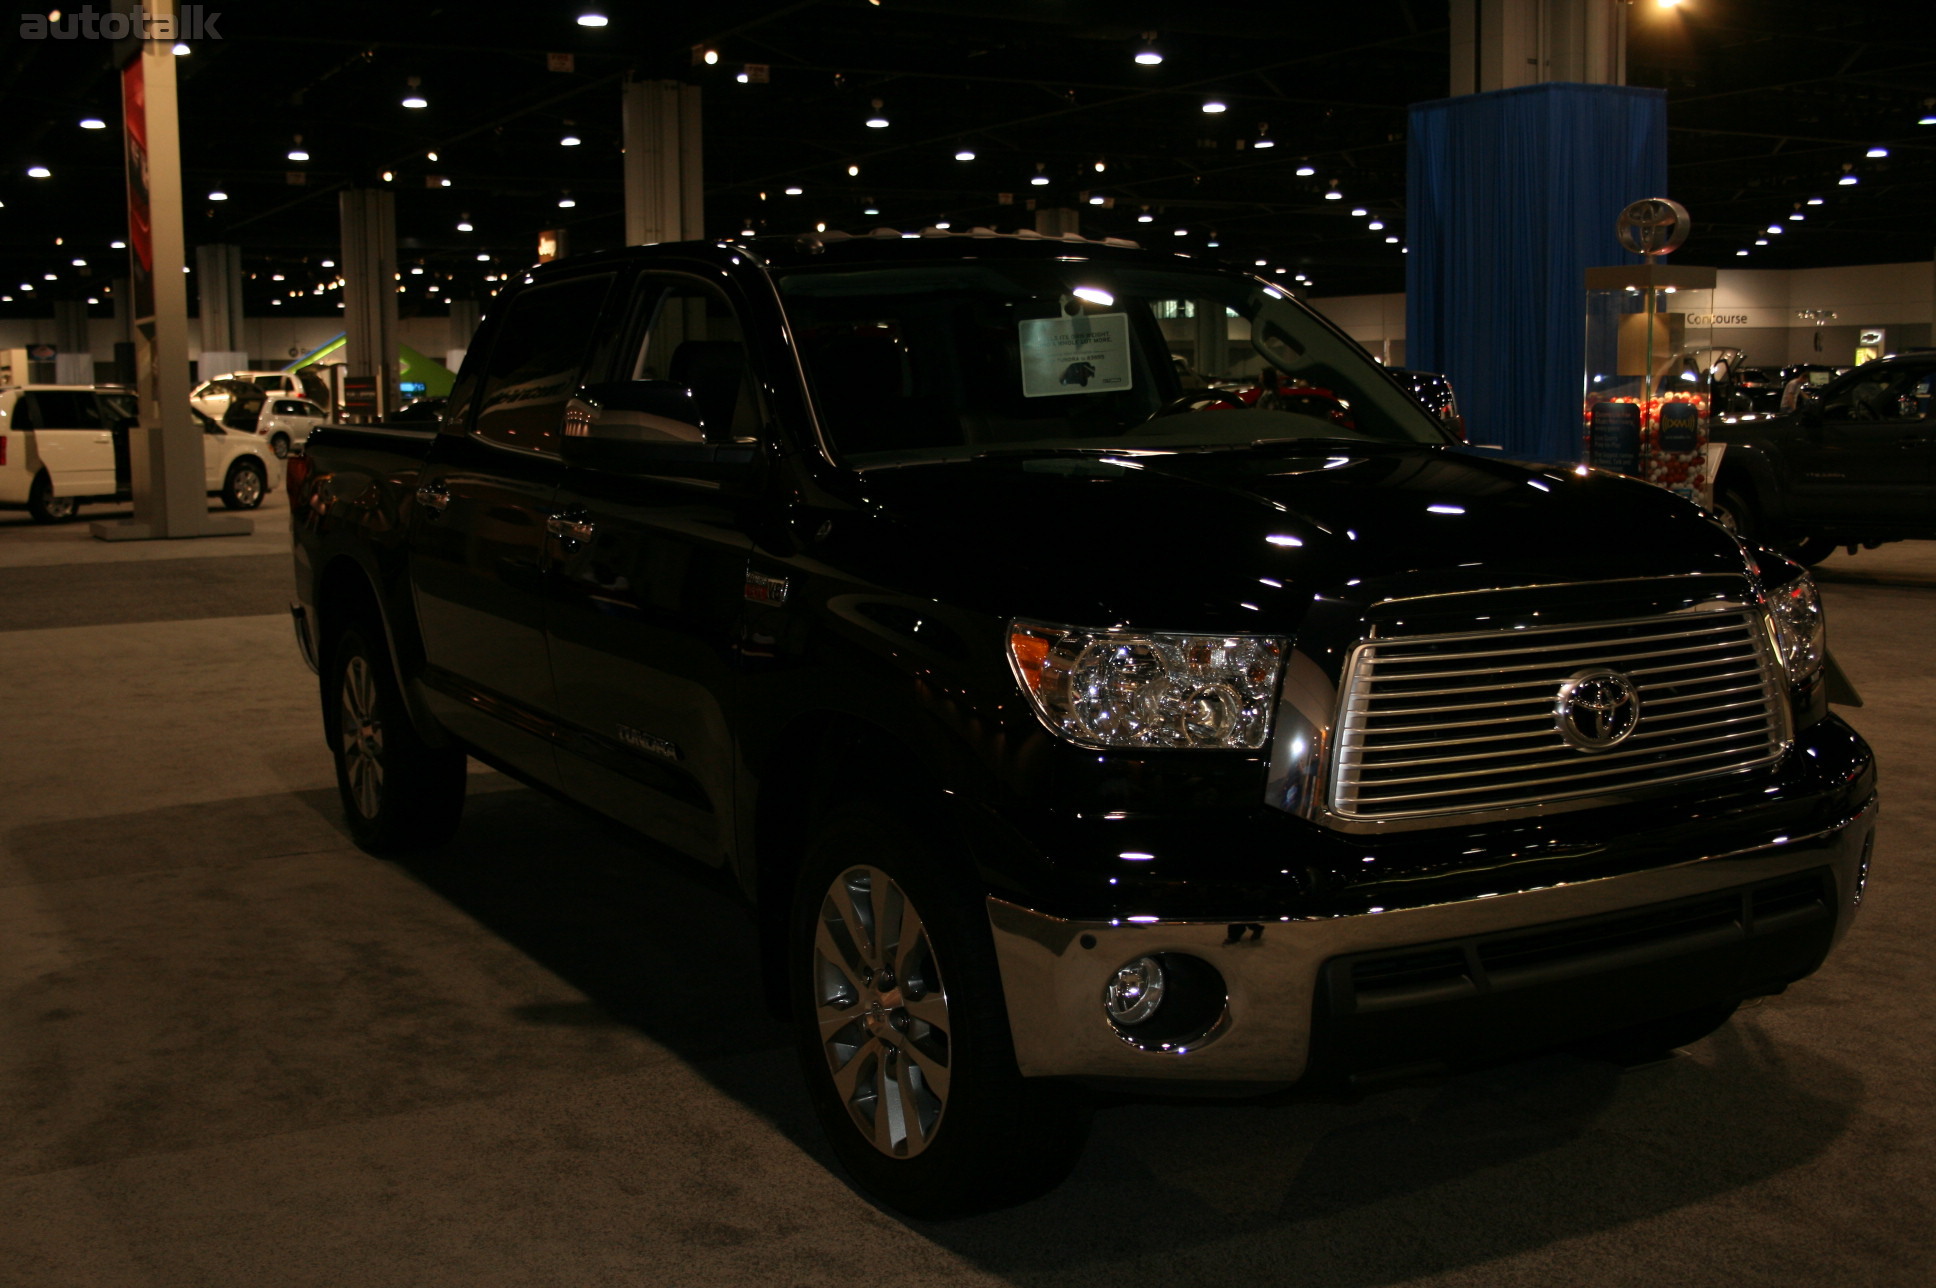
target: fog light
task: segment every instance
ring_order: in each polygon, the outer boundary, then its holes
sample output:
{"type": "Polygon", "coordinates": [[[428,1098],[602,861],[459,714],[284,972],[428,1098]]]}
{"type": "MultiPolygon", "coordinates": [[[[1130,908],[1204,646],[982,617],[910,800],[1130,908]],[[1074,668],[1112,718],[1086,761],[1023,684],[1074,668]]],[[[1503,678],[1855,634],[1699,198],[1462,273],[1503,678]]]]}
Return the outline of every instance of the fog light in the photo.
{"type": "Polygon", "coordinates": [[[1133,1026],[1145,1022],[1155,1014],[1162,1002],[1165,989],[1165,973],[1160,963],[1153,957],[1143,955],[1123,965],[1114,972],[1104,989],[1104,1004],[1110,1018],[1118,1025],[1133,1026]]]}

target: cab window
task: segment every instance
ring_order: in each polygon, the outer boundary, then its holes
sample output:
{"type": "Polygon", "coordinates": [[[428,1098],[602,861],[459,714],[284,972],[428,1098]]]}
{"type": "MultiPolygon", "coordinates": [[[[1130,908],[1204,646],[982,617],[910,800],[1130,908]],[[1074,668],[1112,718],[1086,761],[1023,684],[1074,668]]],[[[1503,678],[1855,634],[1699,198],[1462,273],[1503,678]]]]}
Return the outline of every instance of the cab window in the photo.
{"type": "Polygon", "coordinates": [[[614,278],[610,273],[577,277],[527,288],[516,295],[498,333],[479,391],[473,435],[496,445],[538,451],[556,451],[565,404],[575,392],[597,329],[601,310],[614,278]]]}
{"type": "Polygon", "coordinates": [[[640,441],[700,443],[752,442],[757,440],[763,419],[756,381],[750,368],[741,324],[726,296],[706,283],[679,275],[647,273],[637,281],[628,307],[626,327],[607,380],[585,390],[586,417],[567,432],[640,441]]]}

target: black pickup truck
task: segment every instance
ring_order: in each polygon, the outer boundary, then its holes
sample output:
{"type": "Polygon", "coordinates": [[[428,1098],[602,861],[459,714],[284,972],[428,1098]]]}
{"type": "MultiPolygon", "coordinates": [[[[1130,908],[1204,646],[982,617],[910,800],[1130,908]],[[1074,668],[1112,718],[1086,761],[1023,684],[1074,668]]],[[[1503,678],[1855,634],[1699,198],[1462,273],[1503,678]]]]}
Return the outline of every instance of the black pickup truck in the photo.
{"type": "Polygon", "coordinates": [[[1793,412],[1716,421],[1712,438],[1725,446],[1716,480],[1716,507],[1744,538],[1770,543],[1803,563],[1814,564],[1841,546],[1872,546],[1903,539],[1936,539],[1936,352],[1924,351],[1875,360],[1819,386],[1803,387],[1793,412]]]}
{"type": "Polygon", "coordinates": [[[791,1011],[809,1087],[837,1156],[862,1188],[899,1210],[932,1217],[1011,1203],[1054,1185],[1074,1162],[1092,1089],[1348,1090],[1565,1045],[1629,1056],[1692,1041],[1819,966],[1860,903],[1874,830],[1875,774],[1869,749],[1826,705],[1824,622],[1807,572],[1658,488],[1580,466],[1529,467],[1465,448],[1340,332],[1274,285],[1244,274],[1110,242],[974,233],[655,245],[535,267],[491,307],[436,432],[325,428],[291,472],[298,636],[314,667],[351,834],[376,854],[456,841],[469,755],[728,871],[752,902],[777,1002],[791,1011]],[[1176,356],[1196,371],[1299,395],[1255,408],[1179,381],[1176,356]]]}

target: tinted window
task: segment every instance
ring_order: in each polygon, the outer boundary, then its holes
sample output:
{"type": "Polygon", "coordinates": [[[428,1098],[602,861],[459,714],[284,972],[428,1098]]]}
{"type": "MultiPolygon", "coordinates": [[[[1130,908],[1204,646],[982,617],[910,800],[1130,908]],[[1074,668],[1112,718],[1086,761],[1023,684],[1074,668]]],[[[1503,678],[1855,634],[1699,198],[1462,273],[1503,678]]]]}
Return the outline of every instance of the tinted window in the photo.
{"type": "Polygon", "coordinates": [[[84,391],[41,391],[24,393],[16,404],[13,423],[15,429],[100,429],[102,424],[93,393],[84,391]]]}
{"type": "Polygon", "coordinates": [[[298,400],[290,399],[278,399],[273,402],[273,411],[275,415],[296,416],[304,416],[312,414],[308,405],[298,400]]]}
{"type": "Polygon", "coordinates": [[[284,387],[284,378],[279,375],[254,376],[254,381],[260,388],[271,391],[281,391],[284,387]]]}
{"type": "Polygon", "coordinates": [[[576,389],[613,275],[604,274],[537,286],[518,293],[499,331],[481,385],[474,433],[490,442],[534,450],[555,450],[564,404],[576,389]]]}
{"type": "Polygon", "coordinates": [[[1102,264],[1073,259],[1051,263],[950,263],[879,269],[801,269],[779,281],[820,417],[837,450],[865,464],[944,459],[994,450],[1049,451],[1092,449],[1245,446],[1257,440],[1351,438],[1443,443],[1446,433],[1417,403],[1393,386],[1360,349],[1275,288],[1247,277],[1213,272],[1102,264]]]}
{"type": "Polygon", "coordinates": [[[667,275],[646,275],[637,283],[612,381],[588,390],[588,399],[600,409],[588,431],[595,436],[668,441],[751,441],[757,438],[763,417],[739,321],[724,295],[697,280],[667,275]]]}
{"type": "Polygon", "coordinates": [[[136,395],[129,393],[98,394],[100,410],[104,423],[111,427],[127,420],[138,420],[140,412],[136,395]]]}

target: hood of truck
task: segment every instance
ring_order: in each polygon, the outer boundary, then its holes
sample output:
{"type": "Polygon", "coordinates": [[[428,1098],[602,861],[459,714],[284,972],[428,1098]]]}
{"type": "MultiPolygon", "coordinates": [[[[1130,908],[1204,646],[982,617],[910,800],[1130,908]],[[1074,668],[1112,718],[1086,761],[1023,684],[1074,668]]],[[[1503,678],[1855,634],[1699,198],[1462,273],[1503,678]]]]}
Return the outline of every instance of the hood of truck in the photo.
{"type": "Polygon", "coordinates": [[[1329,440],[1220,450],[1007,454],[868,470],[861,477],[861,507],[838,546],[866,557],[880,581],[993,613],[1083,625],[1178,630],[1273,632],[1292,629],[1316,596],[1370,603],[1386,598],[1508,587],[1711,573],[1742,575],[1745,563],[1735,539],[1696,507],[1653,485],[1596,470],[1517,463],[1474,449],[1329,440]]]}

